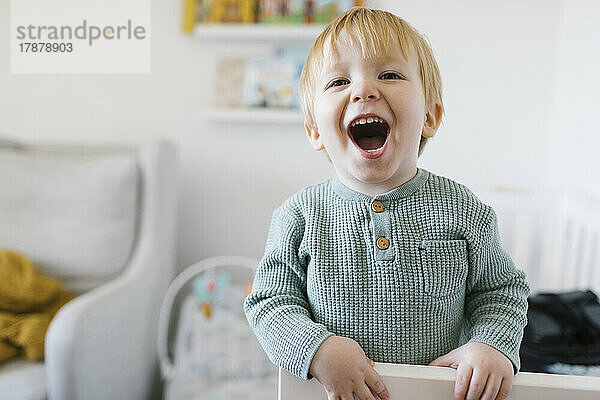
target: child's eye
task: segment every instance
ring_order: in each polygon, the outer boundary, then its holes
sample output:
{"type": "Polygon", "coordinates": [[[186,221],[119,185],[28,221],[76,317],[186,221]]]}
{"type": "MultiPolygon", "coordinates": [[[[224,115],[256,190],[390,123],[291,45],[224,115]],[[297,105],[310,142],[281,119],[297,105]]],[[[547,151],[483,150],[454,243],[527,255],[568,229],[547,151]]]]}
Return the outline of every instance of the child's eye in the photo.
{"type": "Polygon", "coordinates": [[[341,86],[349,83],[350,82],[346,79],[339,78],[341,79],[336,79],[331,82],[328,87],[341,86]]]}
{"type": "Polygon", "coordinates": [[[394,72],[383,72],[379,77],[379,79],[402,79],[402,77],[398,74],[394,72]]]}

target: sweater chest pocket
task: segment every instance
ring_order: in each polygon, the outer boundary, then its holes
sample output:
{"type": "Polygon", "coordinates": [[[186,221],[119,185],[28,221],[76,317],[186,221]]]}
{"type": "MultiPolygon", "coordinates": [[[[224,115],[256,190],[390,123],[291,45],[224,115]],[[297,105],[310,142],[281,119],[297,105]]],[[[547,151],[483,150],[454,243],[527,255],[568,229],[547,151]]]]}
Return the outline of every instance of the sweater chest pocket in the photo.
{"type": "Polygon", "coordinates": [[[444,298],[454,296],[456,292],[464,289],[468,272],[468,263],[467,242],[464,240],[424,240],[419,247],[421,265],[421,269],[423,274],[424,290],[426,294],[436,298],[444,298]]]}

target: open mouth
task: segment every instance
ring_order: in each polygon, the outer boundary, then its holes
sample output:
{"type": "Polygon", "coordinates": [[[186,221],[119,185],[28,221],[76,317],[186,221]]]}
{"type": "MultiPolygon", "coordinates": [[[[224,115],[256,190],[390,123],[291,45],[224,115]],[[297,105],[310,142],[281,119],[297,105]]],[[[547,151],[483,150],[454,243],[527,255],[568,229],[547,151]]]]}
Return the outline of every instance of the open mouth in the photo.
{"type": "Polygon", "coordinates": [[[349,134],[355,144],[366,152],[375,152],[383,147],[387,139],[389,132],[389,124],[383,119],[376,116],[369,116],[355,119],[350,125],[349,130],[349,134]]]}

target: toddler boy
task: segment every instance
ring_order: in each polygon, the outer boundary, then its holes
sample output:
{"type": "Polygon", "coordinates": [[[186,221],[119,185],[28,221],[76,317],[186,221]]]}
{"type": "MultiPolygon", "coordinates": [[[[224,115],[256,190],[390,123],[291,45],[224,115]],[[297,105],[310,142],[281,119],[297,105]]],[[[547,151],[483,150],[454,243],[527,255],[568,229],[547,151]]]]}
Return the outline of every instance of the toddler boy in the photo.
{"type": "Polygon", "coordinates": [[[504,399],[511,390],[513,374],[519,370],[519,348],[526,317],[528,288],[524,273],[518,270],[499,242],[495,212],[475,197],[465,186],[417,167],[417,160],[427,140],[435,135],[443,114],[440,74],[430,47],[421,35],[401,19],[385,11],[354,7],[329,24],[312,46],[301,77],[301,100],[309,142],[315,150],[325,150],[335,169],[336,177],[297,192],[274,212],[264,254],[256,273],[253,288],[244,305],[248,320],[271,361],[304,379],[314,376],[325,388],[330,400],[362,400],[389,399],[389,393],[372,362],[436,365],[457,368],[454,399],[504,399]]]}

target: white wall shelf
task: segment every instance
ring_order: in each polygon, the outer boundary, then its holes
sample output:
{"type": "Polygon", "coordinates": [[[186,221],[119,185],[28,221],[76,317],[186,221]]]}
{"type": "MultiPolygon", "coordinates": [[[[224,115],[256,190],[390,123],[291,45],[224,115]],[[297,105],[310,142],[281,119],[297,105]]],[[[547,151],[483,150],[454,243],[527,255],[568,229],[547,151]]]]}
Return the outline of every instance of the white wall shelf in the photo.
{"type": "MultiPolygon", "coordinates": [[[[238,42],[259,41],[264,41],[272,43],[293,42],[311,42],[323,31],[324,25],[316,24],[233,24],[229,23],[213,24],[204,24],[195,25],[192,35],[196,38],[214,42],[220,45],[219,41],[234,41],[238,42]]],[[[265,124],[277,124],[302,126],[303,117],[300,111],[296,110],[260,108],[224,108],[210,107],[199,112],[199,117],[210,122],[223,123],[252,124],[256,125],[265,124]]]]}
{"type": "Polygon", "coordinates": [[[204,119],[212,122],[225,123],[237,123],[266,124],[273,123],[278,124],[301,125],[303,122],[303,117],[301,112],[296,110],[272,109],[260,108],[209,108],[199,112],[199,116],[204,119]]]}
{"type": "Polygon", "coordinates": [[[239,40],[243,41],[252,40],[301,41],[312,41],[320,34],[325,25],[315,24],[198,24],[194,27],[193,36],[200,39],[221,40],[239,40]]]}

